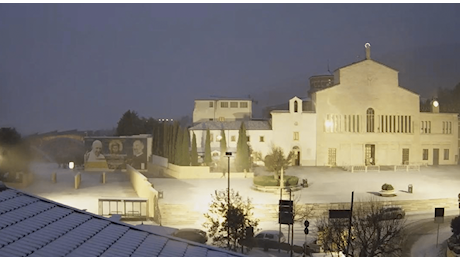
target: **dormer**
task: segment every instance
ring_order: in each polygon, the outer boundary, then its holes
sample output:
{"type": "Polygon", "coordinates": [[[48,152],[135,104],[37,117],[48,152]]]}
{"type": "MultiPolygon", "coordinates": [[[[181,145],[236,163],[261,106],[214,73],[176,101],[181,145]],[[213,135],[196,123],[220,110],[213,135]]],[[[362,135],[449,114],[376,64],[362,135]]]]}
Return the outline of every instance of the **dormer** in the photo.
{"type": "Polygon", "coordinates": [[[302,100],[296,96],[289,100],[289,112],[292,113],[302,113],[303,108],[302,107],[302,100]]]}

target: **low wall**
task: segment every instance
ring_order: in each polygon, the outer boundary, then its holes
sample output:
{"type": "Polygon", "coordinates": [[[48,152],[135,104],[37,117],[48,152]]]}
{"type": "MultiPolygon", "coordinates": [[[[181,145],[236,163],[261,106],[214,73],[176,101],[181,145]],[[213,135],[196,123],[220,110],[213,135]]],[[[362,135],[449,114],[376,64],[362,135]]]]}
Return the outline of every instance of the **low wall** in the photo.
{"type": "MultiPolygon", "coordinates": [[[[179,166],[174,164],[168,163],[167,158],[159,157],[161,156],[152,155],[152,159],[148,166],[148,172],[144,174],[150,178],[161,177],[166,177],[178,179],[206,179],[221,178],[224,174],[220,172],[211,172],[209,166],[179,166]]],[[[254,178],[254,173],[252,172],[230,172],[230,178],[254,178]]],[[[225,177],[227,177],[227,173],[225,173],[225,177]]]]}
{"type": "Polygon", "coordinates": [[[145,198],[148,200],[147,205],[147,216],[150,218],[158,218],[159,212],[156,212],[158,200],[158,191],[153,188],[152,185],[145,176],[135,169],[129,165],[127,165],[127,171],[126,171],[129,176],[132,185],[137,194],[141,198],[145,198]]]}
{"type": "Polygon", "coordinates": [[[32,173],[27,173],[29,174],[23,173],[18,173],[21,177],[21,182],[8,182],[4,181],[4,184],[11,188],[20,189],[28,187],[33,181],[34,179],[34,177],[32,173]]]}

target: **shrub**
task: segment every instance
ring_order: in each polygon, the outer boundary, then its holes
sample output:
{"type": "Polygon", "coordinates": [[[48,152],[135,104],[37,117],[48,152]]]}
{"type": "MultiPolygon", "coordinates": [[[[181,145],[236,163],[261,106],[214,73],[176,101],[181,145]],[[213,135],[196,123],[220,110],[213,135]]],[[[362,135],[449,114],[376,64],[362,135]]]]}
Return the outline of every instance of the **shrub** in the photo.
{"type": "Polygon", "coordinates": [[[393,186],[390,184],[385,183],[385,184],[382,185],[382,190],[394,190],[393,186]]]}
{"type": "Polygon", "coordinates": [[[451,224],[450,226],[453,234],[457,236],[457,238],[460,234],[460,216],[458,216],[456,217],[451,220],[451,224]]]}
{"type": "MultiPolygon", "coordinates": [[[[264,186],[279,186],[279,181],[278,179],[274,179],[273,176],[256,176],[253,178],[253,182],[255,185],[264,186]]],[[[293,186],[297,185],[299,180],[298,177],[294,176],[285,175],[283,179],[285,187],[286,186],[293,186]]]]}

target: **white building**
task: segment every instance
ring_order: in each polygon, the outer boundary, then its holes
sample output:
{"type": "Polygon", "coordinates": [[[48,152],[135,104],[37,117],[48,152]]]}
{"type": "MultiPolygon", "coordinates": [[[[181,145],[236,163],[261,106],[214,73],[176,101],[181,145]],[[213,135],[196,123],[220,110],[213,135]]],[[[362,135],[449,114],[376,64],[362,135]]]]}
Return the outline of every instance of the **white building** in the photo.
{"type": "Polygon", "coordinates": [[[195,104],[193,114],[193,123],[211,121],[225,121],[246,120],[250,120],[252,117],[252,100],[248,99],[235,99],[228,98],[224,99],[201,99],[195,100],[195,104]]]}
{"type": "MultiPolygon", "coordinates": [[[[399,86],[397,71],[370,58],[370,45],[366,45],[366,59],[338,69],[334,72],[332,85],[312,93],[312,100],[305,100],[295,97],[289,100],[289,110],[271,110],[271,121],[259,121],[249,120],[245,121],[250,143],[254,151],[258,151],[264,156],[271,150],[272,144],[281,147],[286,154],[292,151],[296,154],[293,165],[329,166],[374,165],[400,165],[415,164],[442,165],[457,164],[459,156],[460,136],[459,138],[460,125],[457,113],[439,113],[439,104],[433,100],[431,112],[420,112],[420,95],[399,86]]],[[[213,152],[220,150],[219,143],[215,139],[223,128],[226,132],[227,144],[235,152],[240,122],[210,122],[205,116],[197,117],[195,121],[195,115],[203,115],[217,106],[208,102],[208,107],[204,108],[200,105],[204,100],[195,101],[194,122],[200,120],[207,121],[194,126],[189,130],[197,135],[199,151],[204,152],[205,132],[208,127],[211,131],[211,145],[213,152]]],[[[215,118],[208,114],[207,118],[215,118]]]]}

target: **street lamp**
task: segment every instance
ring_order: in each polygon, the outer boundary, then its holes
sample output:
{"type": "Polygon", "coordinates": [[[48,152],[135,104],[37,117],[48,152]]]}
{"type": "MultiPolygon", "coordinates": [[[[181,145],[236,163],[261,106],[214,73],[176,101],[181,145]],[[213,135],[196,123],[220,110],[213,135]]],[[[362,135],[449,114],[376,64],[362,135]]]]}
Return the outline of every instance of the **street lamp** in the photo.
{"type": "Polygon", "coordinates": [[[229,219],[230,201],[230,157],[232,156],[232,152],[226,152],[226,156],[228,157],[228,188],[227,195],[228,193],[227,210],[227,233],[228,237],[227,244],[228,249],[230,249],[230,223],[229,219]]]}

